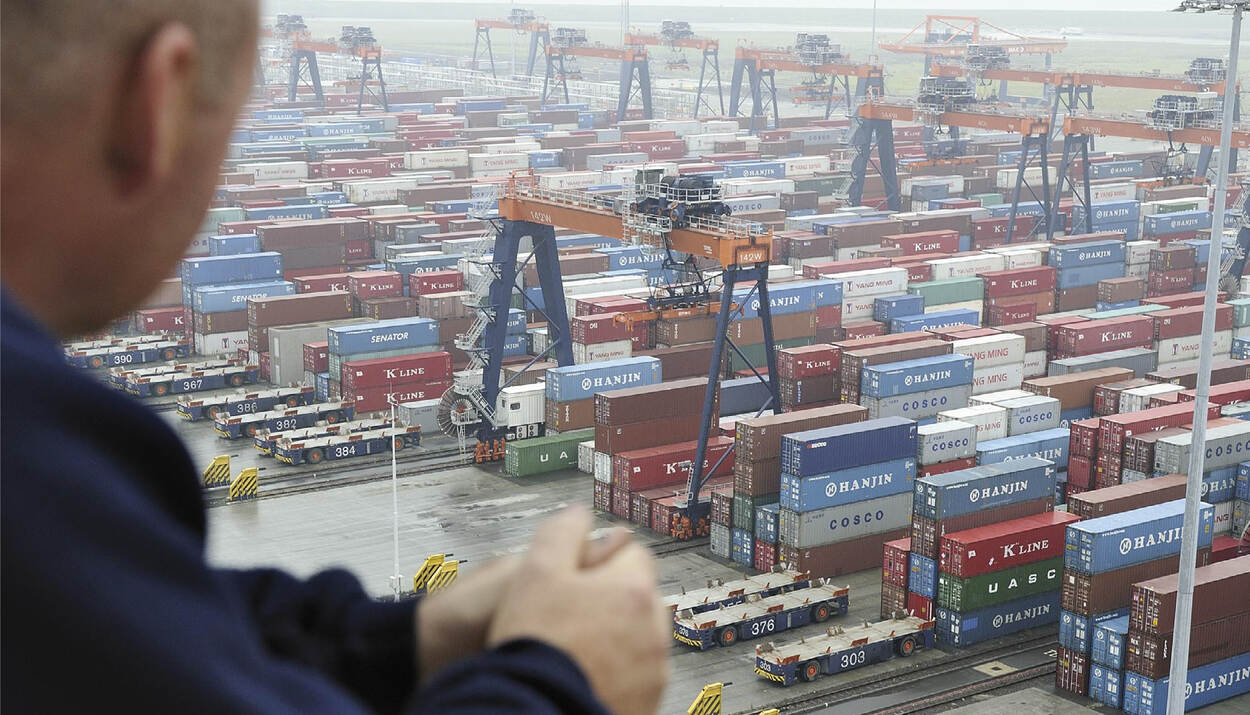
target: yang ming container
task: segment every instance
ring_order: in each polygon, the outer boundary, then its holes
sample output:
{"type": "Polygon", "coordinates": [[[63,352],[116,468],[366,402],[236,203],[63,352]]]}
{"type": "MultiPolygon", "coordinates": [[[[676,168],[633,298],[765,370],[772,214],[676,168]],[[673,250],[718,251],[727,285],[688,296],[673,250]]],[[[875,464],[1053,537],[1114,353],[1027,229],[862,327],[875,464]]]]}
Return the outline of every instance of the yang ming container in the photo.
{"type": "Polygon", "coordinates": [[[1078,520],[1076,516],[1062,512],[1049,512],[959,532],[950,533],[942,538],[940,562],[942,571],[956,578],[970,578],[994,571],[1064,556],[1064,537],[1066,526],[1078,520]]]}
{"type": "Polygon", "coordinates": [[[947,355],[865,367],[861,376],[861,395],[880,398],[948,388],[972,383],[974,361],[966,355],[947,355]]]}
{"type": "Polygon", "coordinates": [[[902,493],[910,494],[916,471],[916,462],[914,458],[904,458],[888,462],[861,466],[835,472],[804,477],[798,477],[783,473],[781,477],[780,496],[780,506],[801,513],[902,493]]]}
{"type": "Polygon", "coordinates": [[[944,520],[971,512],[986,510],[1039,499],[1053,495],[1056,476],[1053,464],[1046,460],[1034,457],[1024,457],[1016,460],[916,479],[914,509],[917,515],[930,519],[944,520]]]}
{"type": "Polygon", "coordinates": [[[779,543],[798,548],[809,548],[906,527],[910,524],[911,518],[909,507],[911,499],[910,494],[897,494],[889,496],[799,514],[784,508],[779,513],[779,543]]]}
{"type": "Polygon", "coordinates": [[[872,464],[913,456],[915,452],[916,424],[910,419],[891,417],[788,434],[782,437],[781,471],[798,477],[837,471],[866,464],[872,464]]]}
{"type": "Polygon", "coordinates": [[[965,647],[989,639],[1057,622],[1059,615],[1058,591],[1050,591],[1017,599],[976,611],[960,612],[944,608],[937,608],[937,634],[939,642],[958,647],[965,647]]]}
{"type": "Polygon", "coordinates": [[[937,464],[975,456],[977,426],[956,420],[947,420],[917,427],[917,458],[920,465],[937,464]]]}
{"type": "Polygon", "coordinates": [[[975,611],[999,605],[1005,602],[1049,591],[1057,591],[1059,587],[1063,570],[1062,555],[1048,560],[1021,565],[966,578],[960,578],[944,572],[938,574],[937,601],[939,607],[959,611],[975,611]]]}
{"type": "MultiPolygon", "coordinates": [[[[1183,499],[1118,514],[1080,522],[1069,527],[1065,536],[1065,567],[1074,571],[1096,574],[1166,557],[1179,552],[1184,511],[1183,499]]],[[[1198,540],[1199,548],[1210,548],[1213,537],[1213,510],[1210,504],[1201,504],[1198,540]]]]}

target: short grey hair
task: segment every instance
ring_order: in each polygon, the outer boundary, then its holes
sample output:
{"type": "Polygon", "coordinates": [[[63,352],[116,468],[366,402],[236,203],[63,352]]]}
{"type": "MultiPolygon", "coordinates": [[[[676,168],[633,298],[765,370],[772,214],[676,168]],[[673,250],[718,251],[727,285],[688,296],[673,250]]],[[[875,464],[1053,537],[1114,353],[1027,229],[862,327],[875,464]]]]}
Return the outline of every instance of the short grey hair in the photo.
{"type": "Polygon", "coordinates": [[[182,23],[197,37],[200,51],[199,99],[211,103],[223,97],[235,75],[240,53],[251,52],[258,19],[257,0],[3,0],[0,5],[0,119],[5,124],[41,122],[53,113],[73,110],[84,83],[101,80],[100,68],[109,62],[129,63],[157,29],[170,21],[182,23]]]}

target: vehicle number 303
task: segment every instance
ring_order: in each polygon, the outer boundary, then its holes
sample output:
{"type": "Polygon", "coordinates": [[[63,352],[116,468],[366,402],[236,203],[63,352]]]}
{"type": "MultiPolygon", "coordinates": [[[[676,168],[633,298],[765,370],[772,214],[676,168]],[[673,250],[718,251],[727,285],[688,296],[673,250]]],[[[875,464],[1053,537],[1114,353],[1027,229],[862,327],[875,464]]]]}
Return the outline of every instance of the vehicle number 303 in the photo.
{"type": "Polygon", "coordinates": [[[859,666],[864,664],[866,659],[866,652],[861,650],[841,654],[840,661],[841,668],[845,669],[859,666]]]}
{"type": "Polygon", "coordinates": [[[751,624],[751,636],[759,636],[768,633],[774,632],[776,627],[776,623],[774,619],[770,619],[762,621],[758,621],[751,624]]]}

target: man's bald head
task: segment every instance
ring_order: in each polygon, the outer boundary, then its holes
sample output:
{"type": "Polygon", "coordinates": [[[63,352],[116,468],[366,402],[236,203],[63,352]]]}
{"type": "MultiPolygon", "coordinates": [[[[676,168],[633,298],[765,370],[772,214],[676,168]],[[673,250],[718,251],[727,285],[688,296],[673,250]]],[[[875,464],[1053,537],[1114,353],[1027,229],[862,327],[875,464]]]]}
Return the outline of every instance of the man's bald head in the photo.
{"type": "Polygon", "coordinates": [[[5,137],[0,146],[0,192],[5,209],[0,214],[0,272],[6,291],[54,331],[66,336],[94,330],[137,306],[173,268],[194,234],[208,205],[235,116],[246,96],[254,64],[257,16],[256,0],[4,0],[0,7],[0,122],[5,137]]]}

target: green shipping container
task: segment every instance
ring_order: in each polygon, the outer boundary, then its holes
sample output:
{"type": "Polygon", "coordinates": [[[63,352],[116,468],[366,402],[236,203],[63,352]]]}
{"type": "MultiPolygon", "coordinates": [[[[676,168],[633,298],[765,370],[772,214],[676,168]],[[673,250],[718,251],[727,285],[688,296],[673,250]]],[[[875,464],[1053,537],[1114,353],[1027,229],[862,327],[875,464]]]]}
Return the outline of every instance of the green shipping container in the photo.
{"type": "MultiPolygon", "coordinates": [[[[767,366],[767,358],[764,348],[764,343],[738,346],[742,353],[751,362],[750,366],[758,368],[767,366]]],[[[737,353],[726,345],[725,350],[726,355],[723,364],[727,365],[726,374],[732,374],[740,370],[748,369],[748,366],[737,353]]],[[[776,348],[780,349],[805,346],[813,344],[815,337],[804,337],[775,341],[776,348]]]]}
{"type": "Polygon", "coordinates": [[[1250,297],[1229,299],[1226,302],[1234,307],[1234,327],[1245,327],[1250,325],[1250,297]]]}
{"type": "Polygon", "coordinates": [[[821,176],[795,180],[795,191],[801,192],[806,191],[813,191],[822,196],[828,196],[845,191],[850,182],[850,178],[846,176],[821,176]]]}
{"type": "Polygon", "coordinates": [[[1194,210],[1206,208],[1207,204],[1206,199],[1195,199],[1191,202],[1176,201],[1175,203],[1169,202],[1157,204],[1155,208],[1155,212],[1160,214],[1194,210]]]}
{"type": "Polygon", "coordinates": [[[568,469],[576,469],[577,462],[578,443],[594,438],[594,429],[586,429],[542,437],[515,441],[510,441],[506,444],[504,465],[506,475],[522,477],[530,476],[568,469]]]}
{"type": "Polygon", "coordinates": [[[990,206],[999,205],[1004,203],[1004,198],[1002,194],[998,193],[985,193],[981,194],[974,194],[967,197],[968,199],[980,201],[982,206],[990,206]]]}
{"type": "Polygon", "coordinates": [[[926,307],[971,301],[982,300],[984,291],[983,280],[978,277],[969,277],[920,283],[908,286],[908,293],[916,295],[920,295],[924,297],[926,307]]]}
{"type": "Polygon", "coordinates": [[[1063,556],[1049,560],[1020,566],[961,580],[945,572],[939,572],[937,599],[940,607],[962,612],[975,611],[1026,596],[1060,589],[1063,571],[1063,556]]]}
{"type": "Polygon", "coordinates": [[[1093,312],[1081,314],[1082,317],[1092,320],[1097,320],[1138,315],[1169,309],[1168,306],[1155,304],[1144,304],[1142,305],[1100,312],[1093,312]]]}
{"type": "Polygon", "coordinates": [[[756,508],[762,506],[779,502],[779,494],[772,494],[753,497],[735,494],[733,498],[732,511],[732,524],[734,528],[750,531],[754,534],[756,508]]]}

